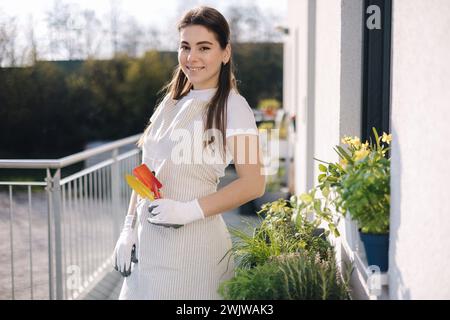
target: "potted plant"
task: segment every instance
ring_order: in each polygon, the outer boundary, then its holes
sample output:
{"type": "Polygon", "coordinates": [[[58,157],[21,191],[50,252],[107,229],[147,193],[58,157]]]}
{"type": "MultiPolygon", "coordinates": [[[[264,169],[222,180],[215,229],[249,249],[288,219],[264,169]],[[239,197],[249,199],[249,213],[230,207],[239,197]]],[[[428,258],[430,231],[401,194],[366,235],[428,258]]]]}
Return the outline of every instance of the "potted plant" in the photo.
{"type": "Polygon", "coordinates": [[[257,109],[262,111],[265,116],[266,119],[274,119],[278,110],[281,106],[281,102],[279,100],[272,98],[267,98],[269,99],[264,99],[260,100],[257,106],[257,109]]]}
{"type": "Polygon", "coordinates": [[[349,299],[348,276],[343,279],[339,274],[336,263],[333,259],[329,260],[325,260],[300,252],[271,257],[268,262],[258,265],[251,269],[238,269],[235,277],[220,284],[219,293],[227,300],[345,300],[349,299]]]}
{"type": "Polygon", "coordinates": [[[348,299],[347,281],[349,275],[341,277],[337,269],[333,248],[326,238],[326,232],[316,232],[324,229],[318,228],[324,220],[329,220],[328,213],[315,196],[314,191],[298,196],[293,196],[288,200],[281,199],[273,202],[264,204],[258,214],[262,218],[260,226],[251,234],[235,228],[230,229],[231,234],[236,238],[231,251],[236,261],[236,276],[221,284],[219,292],[225,299],[348,299]],[[319,213],[308,220],[308,214],[320,207],[319,213]]]}
{"type": "Polygon", "coordinates": [[[335,150],[341,158],[341,163],[322,165],[318,168],[323,172],[319,179],[321,188],[333,187],[338,195],[334,201],[337,209],[344,215],[348,214],[358,224],[361,241],[363,242],[369,265],[377,265],[383,273],[388,270],[389,230],[390,194],[390,158],[387,157],[388,147],[393,137],[385,133],[380,137],[374,127],[373,129],[375,141],[362,143],[357,137],[344,137],[341,142],[346,145],[346,149],[336,145],[335,150]]]}
{"type": "Polygon", "coordinates": [[[291,203],[294,208],[294,212],[292,216],[292,221],[300,228],[304,228],[310,224],[314,227],[313,233],[315,234],[327,236],[331,233],[336,237],[341,236],[336,226],[339,222],[339,218],[335,222],[330,206],[328,195],[326,189],[322,190],[323,197],[318,196],[318,187],[312,189],[308,192],[304,193],[297,197],[291,197],[291,203]],[[325,224],[327,225],[327,230],[319,227],[325,224]]]}
{"type": "Polygon", "coordinates": [[[302,251],[320,255],[324,259],[328,259],[327,253],[331,246],[327,239],[331,229],[335,236],[339,236],[331,215],[330,211],[325,209],[322,202],[314,196],[315,191],[311,190],[310,193],[306,193],[299,196],[292,196],[289,200],[281,199],[263,205],[261,210],[256,213],[261,219],[260,225],[254,229],[253,234],[249,234],[237,228],[230,227],[230,233],[236,240],[230,252],[236,257],[237,266],[243,268],[250,268],[265,262],[272,256],[276,256],[285,253],[290,253],[302,251]],[[328,223],[329,231],[319,227],[324,223],[328,223]],[[310,217],[311,211],[318,213],[310,217]]]}

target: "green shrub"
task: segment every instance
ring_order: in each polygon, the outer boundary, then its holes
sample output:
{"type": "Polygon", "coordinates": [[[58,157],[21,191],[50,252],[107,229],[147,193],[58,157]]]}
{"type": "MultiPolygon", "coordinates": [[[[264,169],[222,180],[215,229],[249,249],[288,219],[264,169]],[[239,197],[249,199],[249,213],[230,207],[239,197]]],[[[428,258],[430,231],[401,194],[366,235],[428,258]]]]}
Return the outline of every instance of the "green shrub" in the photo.
{"type": "Polygon", "coordinates": [[[317,233],[318,227],[322,221],[322,217],[318,216],[310,220],[305,217],[301,218],[305,213],[305,209],[310,206],[302,206],[303,200],[292,197],[290,201],[282,199],[269,203],[264,204],[258,214],[261,219],[261,223],[259,227],[254,229],[253,234],[249,234],[239,229],[230,227],[230,232],[236,239],[231,251],[234,256],[236,264],[239,268],[251,268],[264,263],[270,258],[284,254],[293,253],[303,251],[313,255],[319,254],[322,259],[328,259],[328,251],[331,247],[326,238],[326,234],[317,233]]]}
{"type": "Polygon", "coordinates": [[[286,234],[277,232],[273,229],[267,229],[263,227],[255,228],[253,234],[249,234],[237,228],[230,227],[230,232],[236,239],[231,250],[232,254],[234,257],[236,266],[239,268],[248,269],[265,263],[272,257],[285,253],[296,252],[301,249],[299,239],[293,238],[286,234]]]}
{"type": "MultiPolygon", "coordinates": [[[[333,259],[325,260],[320,258],[319,255],[314,256],[298,252],[300,253],[282,255],[272,258],[266,263],[255,267],[251,269],[238,269],[237,274],[234,278],[222,283],[219,288],[219,294],[227,300],[249,300],[262,299],[269,300],[273,299],[296,300],[303,300],[307,299],[320,300],[340,300],[349,298],[348,289],[348,279],[342,279],[339,274],[337,267],[333,259]]],[[[334,256],[331,251],[328,256],[334,256]]]]}

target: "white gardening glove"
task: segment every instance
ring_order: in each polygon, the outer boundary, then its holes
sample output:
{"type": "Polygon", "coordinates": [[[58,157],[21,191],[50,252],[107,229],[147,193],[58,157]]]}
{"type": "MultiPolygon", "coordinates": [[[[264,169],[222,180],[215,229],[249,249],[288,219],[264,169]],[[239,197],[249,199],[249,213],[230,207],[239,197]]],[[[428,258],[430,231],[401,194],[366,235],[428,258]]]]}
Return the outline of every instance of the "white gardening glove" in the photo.
{"type": "Polygon", "coordinates": [[[182,202],[169,199],[155,199],[150,205],[148,209],[151,216],[147,219],[151,224],[176,228],[198,220],[205,219],[204,214],[202,209],[199,204],[197,199],[187,202],[182,202]]]}
{"type": "Polygon", "coordinates": [[[131,273],[131,262],[137,262],[135,255],[137,239],[136,215],[126,215],[124,225],[114,250],[113,259],[114,269],[118,271],[125,277],[129,276],[131,273]]]}

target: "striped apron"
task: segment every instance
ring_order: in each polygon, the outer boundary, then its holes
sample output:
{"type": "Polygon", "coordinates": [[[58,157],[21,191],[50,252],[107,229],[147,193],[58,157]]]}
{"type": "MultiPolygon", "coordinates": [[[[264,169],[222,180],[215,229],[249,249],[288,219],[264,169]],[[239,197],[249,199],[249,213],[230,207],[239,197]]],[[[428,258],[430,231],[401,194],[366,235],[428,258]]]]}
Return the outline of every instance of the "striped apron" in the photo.
{"type": "MultiPolygon", "coordinates": [[[[215,215],[186,225],[177,229],[152,225],[145,220],[148,216],[147,205],[140,205],[138,209],[138,264],[133,264],[131,275],[124,280],[119,299],[222,299],[217,291],[220,283],[234,276],[234,262],[229,253],[232,244],[230,235],[221,214],[215,215]]],[[[207,102],[197,99],[188,100],[181,106],[167,96],[151,117],[151,127],[144,141],[143,152],[143,161],[150,169],[155,171],[156,176],[163,186],[161,192],[162,197],[180,201],[188,201],[206,196],[217,191],[217,186],[229,162],[229,149],[227,155],[227,161],[222,163],[206,164],[200,161],[193,161],[192,158],[197,157],[203,143],[203,130],[199,130],[205,108],[207,102]],[[190,152],[190,161],[179,160],[183,156],[189,156],[190,152]],[[180,142],[184,139],[183,146],[193,146],[180,149],[180,142]]]]}

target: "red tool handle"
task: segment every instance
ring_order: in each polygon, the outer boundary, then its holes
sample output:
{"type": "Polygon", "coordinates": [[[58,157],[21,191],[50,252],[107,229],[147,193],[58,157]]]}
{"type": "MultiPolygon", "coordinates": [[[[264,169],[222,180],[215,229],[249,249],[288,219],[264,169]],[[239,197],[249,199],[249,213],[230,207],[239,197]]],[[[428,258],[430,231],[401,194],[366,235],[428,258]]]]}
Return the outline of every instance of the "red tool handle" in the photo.
{"type": "Polygon", "coordinates": [[[155,197],[155,199],[157,199],[161,198],[161,196],[159,192],[159,189],[163,187],[162,186],[161,182],[155,177],[154,172],[150,171],[146,164],[142,164],[137,167],[133,169],[133,173],[137,178],[139,180],[147,187],[152,191],[155,197]]]}

